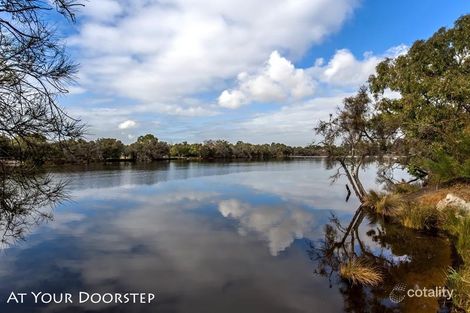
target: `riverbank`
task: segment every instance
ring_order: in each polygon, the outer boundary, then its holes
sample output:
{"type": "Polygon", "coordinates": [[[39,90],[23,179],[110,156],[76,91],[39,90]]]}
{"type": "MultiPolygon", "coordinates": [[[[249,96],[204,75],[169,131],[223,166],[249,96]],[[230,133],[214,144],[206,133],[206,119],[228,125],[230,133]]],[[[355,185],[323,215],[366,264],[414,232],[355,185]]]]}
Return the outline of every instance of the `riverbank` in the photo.
{"type": "Polygon", "coordinates": [[[429,186],[421,187],[417,185],[405,184],[399,184],[391,193],[378,193],[374,191],[370,191],[364,204],[376,214],[381,216],[390,223],[398,223],[405,227],[410,228],[429,234],[448,236],[453,244],[456,255],[453,266],[447,272],[447,288],[454,291],[452,302],[456,312],[470,312],[470,184],[467,180],[463,179],[438,186],[429,186]]]}

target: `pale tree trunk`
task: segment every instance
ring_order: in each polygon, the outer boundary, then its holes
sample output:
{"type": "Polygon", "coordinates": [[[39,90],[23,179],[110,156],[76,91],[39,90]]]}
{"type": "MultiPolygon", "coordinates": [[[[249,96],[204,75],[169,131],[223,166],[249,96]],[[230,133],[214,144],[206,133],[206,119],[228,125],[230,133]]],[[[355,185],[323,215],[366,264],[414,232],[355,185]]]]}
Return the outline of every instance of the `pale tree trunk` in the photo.
{"type": "Polygon", "coordinates": [[[352,175],[346,164],[343,160],[339,160],[340,163],[342,167],[345,172],[348,179],[355,193],[359,200],[363,203],[365,199],[366,193],[364,188],[358,177],[358,172],[359,166],[356,168],[353,167],[353,173],[352,175]]]}

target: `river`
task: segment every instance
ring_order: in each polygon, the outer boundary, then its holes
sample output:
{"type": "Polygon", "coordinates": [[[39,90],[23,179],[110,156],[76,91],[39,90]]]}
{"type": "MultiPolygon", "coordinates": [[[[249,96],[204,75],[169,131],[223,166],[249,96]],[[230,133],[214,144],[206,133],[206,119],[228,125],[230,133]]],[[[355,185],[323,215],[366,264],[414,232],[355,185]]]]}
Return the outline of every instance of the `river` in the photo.
{"type": "MultiPolygon", "coordinates": [[[[444,284],[445,272],[451,261],[451,248],[446,238],[428,236],[366,218],[357,230],[352,246],[353,253],[372,253],[391,277],[377,287],[354,286],[340,278],[336,261],[325,253],[329,231],[338,235],[348,224],[359,205],[353,194],[347,202],[344,177],[332,184],[330,178],[336,170],[326,168],[324,158],[271,162],[246,162],[214,163],[170,161],[147,164],[117,164],[86,167],[70,167],[53,171],[54,180],[67,181],[68,198],[52,210],[40,207],[7,226],[4,220],[0,226],[5,238],[0,258],[0,312],[245,312],[436,312],[443,303],[440,299],[411,298],[395,304],[388,295],[399,282],[432,287],[444,284]],[[131,304],[98,301],[79,303],[79,292],[104,294],[149,293],[157,295],[151,303],[131,304]],[[71,302],[57,299],[59,303],[36,302],[30,292],[72,294],[71,302]],[[8,300],[12,293],[26,292],[23,303],[8,300]],[[15,239],[15,226],[21,227],[25,223],[20,237],[15,239]]],[[[373,165],[360,173],[366,188],[378,188],[373,165]]]]}

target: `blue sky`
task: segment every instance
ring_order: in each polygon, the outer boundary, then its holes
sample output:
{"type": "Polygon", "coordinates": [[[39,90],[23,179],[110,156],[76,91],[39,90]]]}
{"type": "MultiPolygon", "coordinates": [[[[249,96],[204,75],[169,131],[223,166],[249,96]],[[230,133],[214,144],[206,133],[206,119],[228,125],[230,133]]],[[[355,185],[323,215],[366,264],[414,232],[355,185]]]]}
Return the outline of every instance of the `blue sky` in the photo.
{"type": "Polygon", "coordinates": [[[350,0],[260,0],[256,1],[234,0],[213,1],[209,0],[90,0],[78,15],[78,22],[74,25],[60,24],[71,54],[81,65],[75,85],[71,86],[69,94],[60,99],[70,115],[79,117],[88,124],[88,138],[114,137],[128,143],[141,134],[152,133],[163,140],[174,142],[184,141],[199,142],[208,139],[225,139],[233,142],[240,140],[257,143],[276,141],[294,145],[304,145],[316,140],[312,130],[320,118],[324,119],[340,105],[343,98],[353,93],[374,71],[375,65],[385,57],[394,57],[404,52],[417,39],[427,38],[442,26],[450,27],[459,16],[470,12],[470,2],[461,0],[396,1],[350,0]]]}

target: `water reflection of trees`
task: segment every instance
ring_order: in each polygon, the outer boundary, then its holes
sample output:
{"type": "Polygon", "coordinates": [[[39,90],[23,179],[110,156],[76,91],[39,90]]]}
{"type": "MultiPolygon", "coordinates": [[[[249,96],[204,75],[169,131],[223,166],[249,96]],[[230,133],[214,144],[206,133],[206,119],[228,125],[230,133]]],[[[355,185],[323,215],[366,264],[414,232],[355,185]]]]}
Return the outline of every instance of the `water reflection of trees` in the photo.
{"type": "Polygon", "coordinates": [[[408,288],[419,287],[433,288],[437,286],[445,286],[446,278],[446,270],[451,263],[451,249],[447,239],[439,237],[421,236],[417,232],[394,224],[386,223],[370,214],[365,210],[357,210],[356,214],[347,226],[343,226],[337,217],[333,216],[325,227],[324,232],[324,237],[320,242],[311,243],[311,247],[308,252],[311,258],[316,263],[315,273],[328,278],[330,288],[337,285],[344,300],[345,312],[437,312],[442,303],[434,298],[405,298],[399,305],[389,301],[389,295],[395,285],[403,282],[408,288]],[[355,259],[362,260],[372,268],[379,270],[383,278],[381,283],[376,286],[354,283],[340,275],[341,266],[355,259]]]}
{"type": "Polygon", "coordinates": [[[52,219],[52,208],[66,197],[65,190],[66,181],[56,181],[51,175],[43,173],[38,173],[32,169],[10,167],[10,168],[3,167],[0,173],[0,241],[3,247],[8,246],[17,241],[24,239],[26,234],[35,226],[44,221],[52,219]]]}

